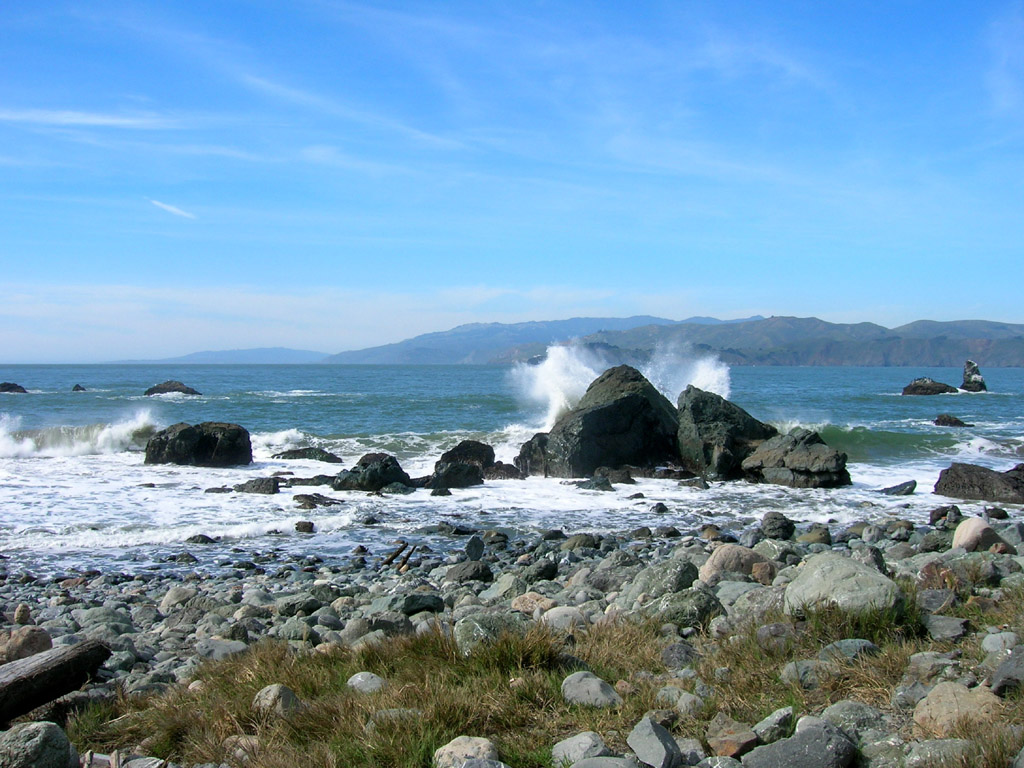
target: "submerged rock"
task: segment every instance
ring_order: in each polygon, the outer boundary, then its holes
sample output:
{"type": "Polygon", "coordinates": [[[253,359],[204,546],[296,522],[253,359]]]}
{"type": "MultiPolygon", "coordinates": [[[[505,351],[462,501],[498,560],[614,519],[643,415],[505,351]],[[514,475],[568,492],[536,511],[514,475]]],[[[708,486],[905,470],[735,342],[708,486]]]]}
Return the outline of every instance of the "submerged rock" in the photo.
{"type": "Polygon", "coordinates": [[[928,377],[923,377],[912,380],[902,391],[902,395],[916,395],[920,396],[944,394],[953,394],[958,391],[956,388],[944,383],[938,382],[928,377]]]}
{"type": "Polygon", "coordinates": [[[329,463],[342,463],[342,458],[332,453],[317,447],[304,447],[306,448],[293,449],[285,451],[272,455],[272,459],[295,460],[301,459],[310,460],[314,460],[329,463]]]}
{"type": "Polygon", "coordinates": [[[679,396],[677,441],[682,466],[692,472],[713,479],[734,479],[740,477],[742,462],[764,441],[777,435],[778,431],[773,427],[757,420],[743,409],[718,395],[689,385],[679,396]]]}
{"type": "Polygon", "coordinates": [[[960,419],[950,414],[939,414],[933,422],[935,426],[961,428],[974,426],[973,424],[969,424],[964,422],[960,419]]]}
{"type": "Polygon", "coordinates": [[[592,383],[576,407],[558,419],[549,433],[540,433],[524,444],[514,464],[525,474],[564,477],[589,477],[600,467],[619,467],[626,465],[648,468],[676,461],[678,454],[676,442],[677,424],[676,412],[669,401],[635,368],[623,365],[608,369],[592,383]]]}
{"type": "Polygon", "coordinates": [[[186,395],[199,396],[201,393],[177,380],[169,380],[151,387],[145,391],[144,396],[151,396],[164,394],[177,393],[186,395]]]}
{"type": "Polygon", "coordinates": [[[978,392],[987,391],[987,386],[977,364],[971,360],[966,360],[964,365],[963,376],[963,381],[960,388],[965,391],[972,392],[978,392]]]}
{"type": "Polygon", "coordinates": [[[194,426],[184,423],[178,423],[155,434],[146,445],[145,464],[173,464],[195,466],[220,467],[252,464],[252,452],[250,436],[246,429],[236,424],[213,422],[204,422],[194,426]]]}
{"type": "Polygon", "coordinates": [[[1002,473],[980,466],[954,462],[948,469],[942,471],[934,488],[936,494],[955,498],[1019,504],[1024,502],[1024,464],[1019,464],[1007,471],[1002,473]]]}

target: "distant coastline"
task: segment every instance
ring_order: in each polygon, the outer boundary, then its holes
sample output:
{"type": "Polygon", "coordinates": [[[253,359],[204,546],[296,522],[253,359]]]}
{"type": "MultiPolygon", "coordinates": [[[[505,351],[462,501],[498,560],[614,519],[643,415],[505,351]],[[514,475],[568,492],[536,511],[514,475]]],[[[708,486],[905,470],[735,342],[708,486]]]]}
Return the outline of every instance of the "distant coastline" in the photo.
{"type": "Polygon", "coordinates": [[[873,323],[834,324],[814,318],[758,317],[727,321],[703,317],[680,321],[642,316],[629,318],[579,318],[511,324],[491,323],[462,325],[447,331],[425,334],[391,344],[332,354],[279,347],[238,350],[198,352],[174,358],[110,361],[122,364],[208,365],[213,364],[277,364],[502,365],[541,359],[551,345],[577,344],[609,364],[641,363],[666,350],[697,356],[714,356],[730,366],[783,366],[960,367],[967,358],[984,367],[1024,367],[1024,325],[981,320],[939,322],[924,320],[890,329],[873,323]]]}

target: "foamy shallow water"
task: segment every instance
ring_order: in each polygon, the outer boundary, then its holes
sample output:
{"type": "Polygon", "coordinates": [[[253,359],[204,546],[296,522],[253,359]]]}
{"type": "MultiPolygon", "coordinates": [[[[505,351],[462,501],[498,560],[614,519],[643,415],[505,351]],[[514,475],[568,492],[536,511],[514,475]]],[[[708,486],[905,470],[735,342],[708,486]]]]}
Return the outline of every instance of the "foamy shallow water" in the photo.
{"type": "MultiPolygon", "coordinates": [[[[940,471],[954,461],[967,461],[1005,470],[1024,459],[1024,370],[986,370],[992,394],[899,398],[900,387],[918,374],[955,381],[956,370],[846,369],[732,369],[712,359],[658,359],[645,372],[672,399],[688,382],[726,394],[754,415],[783,429],[804,425],[820,431],[826,441],[849,454],[853,487],[822,492],[728,482],[699,492],[668,481],[642,480],[609,493],[584,491],[551,478],[493,482],[437,498],[422,489],[408,496],[378,497],[314,487],[285,488],[279,495],[207,494],[202,491],[284,471],[300,476],[337,473],[341,466],[316,462],[272,460],[274,452],[312,444],[340,454],[348,467],[367,451],[391,452],[412,477],[428,475],[441,453],[466,438],[493,444],[499,459],[510,463],[522,444],[581,396],[599,366],[589,357],[559,350],[543,365],[506,369],[467,367],[198,366],[173,374],[204,392],[202,397],[143,398],[139,392],[173,373],[153,366],[35,366],[0,371],[0,378],[21,382],[36,394],[0,397],[0,549],[9,572],[59,573],[75,569],[216,568],[270,549],[340,559],[360,544],[377,553],[399,537],[441,549],[462,546],[465,540],[437,534],[437,523],[450,522],[474,529],[500,528],[512,535],[531,535],[548,528],[602,532],[671,525],[688,534],[708,523],[738,533],[775,509],[801,522],[830,522],[836,528],[858,521],[900,517],[923,523],[931,509],[953,501],[930,493],[940,471]],[[238,422],[252,431],[256,464],[243,468],[215,469],[144,465],[141,451],[153,431],[178,421],[196,422],[210,420],[238,422]],[[344,501],[336,507],[300,511],[292,498],[296,493],[321,493],[344,501]],[[963,430],[940,429],[931,423],[938,412],[952,412],[976,426],[963,430]],[[911,479],[918,481],[918,493],[909,497],[886,497],[877,490],[911,479]],[[313,520],[318,533],[304,536],[293,531],[297,520],[313,520]],[[165,563],[186,550],[201,560],[196,565],[165,563]],[[197,533],[220,539],[214,546],[186,544],[197,533]],[[69,393],[74,382],[83,382],[89,393],[69,393]],[[669,507],[667,515],[651,512],[657,501],[669,507]],[[361,522],[371,515],[381,521],[372,527],[361,522]]],[[[957,502],[966,513],[982,512],[983,504],[957,502]]]]}

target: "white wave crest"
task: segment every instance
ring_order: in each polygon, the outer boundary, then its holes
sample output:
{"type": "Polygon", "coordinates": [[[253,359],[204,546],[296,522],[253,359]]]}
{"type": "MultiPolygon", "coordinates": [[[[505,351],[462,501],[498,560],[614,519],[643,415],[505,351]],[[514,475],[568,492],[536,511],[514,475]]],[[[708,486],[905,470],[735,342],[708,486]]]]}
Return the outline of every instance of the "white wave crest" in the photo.
{"type": "Polygon", "coordinates": [[[0,413],[0,458],[61,457],[117,453],[143,450],[147,441],[156,429],[149,410],[141,410],[128,420],[111,424],[98,424],[82,426],[61,426],[19,431],[20,420],[0,413]]]}
{"type": "Polygon", "coordinates": [[[251,434],[251,442],[254,453],[267,456],[271,454],[295,448],[306,446],[310,444],[307,435],[294,428],[273,432],[251,434]]]}
{"type": "MultiPolygon", "coordinates": [[[[537,365],[521,364],[514,366],[510,375],[521,399],[543,410],[543,421],[539,431],[549,431],[556,420],[579,402],[588,387],[610,365],[601,355],[587,348],[572,344],[549,346],[544,360],[537,365]]],[[[730,391],[729,367],[715,356],[694,356],[688,348],[665,348],[656,349],[649,362],[640,367],[641,373],[674,404],[680,392],[690,384],[728,398],[730,391]]]]}

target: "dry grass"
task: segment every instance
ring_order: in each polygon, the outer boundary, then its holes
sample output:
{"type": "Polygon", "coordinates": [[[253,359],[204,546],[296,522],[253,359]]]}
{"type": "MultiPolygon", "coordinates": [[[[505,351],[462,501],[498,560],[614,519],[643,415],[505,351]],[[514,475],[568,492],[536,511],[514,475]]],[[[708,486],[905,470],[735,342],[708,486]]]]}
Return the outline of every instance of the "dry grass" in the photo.
{"type": "MultiPolygon", "coordinates": [[[[505,635],[469,656],[461,655],[450,637],[436,633],[396,639],[355,652],[350,650],[297,655],[283,643],[264,642],[229,660],[202,665],[195,676],[204,683],[199,690],[176,688],[160,696],[99,705],[78,714],[68,729],[78,747],[101,752],[142,744],[147,754],[192,763],[227,761],[223,740],[238,733],[258,736],[262,748],[253,761],[254,768],[282,768],[295,765],[429,768],[434,750],[459,735],[486,736],[497,744],[503,760],[515,768],[549,766],[551,745],[584,729],[599,732],[612,749],[626,750],[625,737],[644,713],[660,707],[655,694],[669,680],[659,654],[666,642],[655,623],[610,622],[565,637],[538,626],[523,636],[505,635]],[[559,689],[574,656],[587,664],[596,674],[626,691],[622,707],[603,710],[566,705],[559,689]],[[272,682],[288,685],[308,706],[288,720],[253,716],[250,705],[256,692],[272,682]],[[355,693],[345,685],[350,675],[367,669],[390,681],[385,691],[368,696],[355,693]],[[391,727],[367,728],[375,712],[386,709],[417,709],[421,714],[391,727]]],[[[881,612],[851,615],[828,609],[810,612],[798,625],[792,644],[780,652],[760,648],[752,626],[723,641],[704,637],[694,640],[702,656],[695,671],[715,688],[699,718],[679,721],[676,733],[702,739],[706,720],[722,709],[741,722],[754,723],[783,706],[792,705],[798,714],[816,713],[840,699],[855,699],[885,711],[912,738],[908,712],[892,710],[890,700],[912,654],[925,650],[947,651],[954,647],[928,641],[913,610],[898,615],[881,612]],[[882,652],[837,667],[815,690],[783,683],[778,674],[788,661],[816,658],[823,645],[852,636],[874,641],[882,652]],[[727,679],[718,683],[715,671],[727,668],[727,679]]],[[[1005,701],[1005,715],[997,725],[960,731],[973,744],[969,757],[955,765],[1004,768],[1024,743],[1024,699],[1013,695],[1005,701]]],[[[961,606],[955,610],[981,628],[990,625],[1024,626],[1024,591],[1008,592],[996,606],[961,606]]],[[[978,641],[958,643],[966,669],[976,666],[983,658],[978,641]]],[[[779,615],[765,617],[764,622],[791,620],[779,615]]]]}

